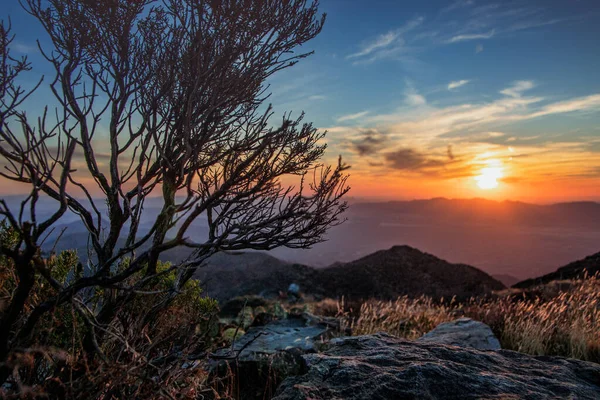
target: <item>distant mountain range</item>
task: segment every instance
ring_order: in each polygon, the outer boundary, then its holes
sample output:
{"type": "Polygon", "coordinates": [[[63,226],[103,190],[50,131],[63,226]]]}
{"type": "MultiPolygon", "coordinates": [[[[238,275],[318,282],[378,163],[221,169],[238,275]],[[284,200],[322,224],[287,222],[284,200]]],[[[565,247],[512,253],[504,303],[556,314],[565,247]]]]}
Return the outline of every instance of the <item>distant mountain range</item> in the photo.
{"type": "Polygon", "coordinates": [[[511,275],[491,276],[476,268],[465,264],[453,264],[409,246],[394,246],[387,250],[381,250],[349,263],[335,263],[328,267],[318,269],[298,264],[287,263],[268,254],[259,252],[219,253],[211,258],[206,267],[199,269],[195,277],[200,280],[208,295],[217,299],[222,303],[236,296],[257,295],[272,297],[284,292],[292,282],[298,284],[303,292],[333,298],[344,298],[351,301],[370,298],[393,299],[402,296],[417,297],[423,295],[437,299],[441,298],[463,300],[473,297],[484,296],[507,287],[526,289],[553,281],[575,279],[600,273],[600,252],[569,264],[543,276],[518,282],[511,275]]]}
{"type": "MultiPolygon", "coordinates": [[[[437,256],[452,263],[473,265],[508,285],[527,279],[545,275],[570,262],[600,251],[600,202],[577,202],[546,205],[536,205],[510,201],[493,201],[481,199],[453,199],[437,198],[428,200],[358,203],[352,203],[345,216],[348,220],[343,224],[329,230],[326,242],[318,244],[307,250],[280,248],[269,253],[275,257],[290,264],[297,264],[323,268],[338,262],[345,263],[360,259],[381,249],[401,245],[406,245],[437,256]]],[[[50,234],[44,245],[44,251],[50,250],[61,233],[56,250],[76,248],[83,259],[87,258],[88,237],[76,214],[69,213],[61,221],[61,225],[50,234]]],[[[145,215],[140,227],[140,234],[147,232],[162,206],[159,198],[149,198],[145,205],[145,215]]],[[[187,236],[199,243],[206,239],[208,230],[206,217],[201,215],[190,228],[187,236]]],[[[40,200],[39,217],[49,216],[57,205],[45,198],[40,200]]],[[[8,195],[5,199],[11,207],[17,206],[20,198],[8,195]]],[[[166,258],[177,257],[170,254],[166,258]]]]}
{"type": "Polygon", "coordinates": [[[515,277],[517,281],[550,273],[560,266],[600,251],[600,202],[578,202],[547,205],[536,205],[510,201],[501,202],[481,199],[451,199],[437,198],[428,200],[402,201],[352,204],[346,214],[348,222],[329,231],[327,242],[316,245],[309,251],[278,249],[272,253],[279,258],[304,264],[324,267],[336,261],[349,262],[379,250],[401,244],[407,245],[435,255],[452,263],[463,263],[476,266],[490,275],[507,275],[515,277]]]}
{"type": "Polygon", "coordinates": [[[377,252],[349,263],[339,263],[327,268],[317,269],[296,264],[289,264],[264,253],[218,254],[210,259],[208,265],[198,271],[195,277],[200,280],[208,295],[223,302],[233,297],[247,295],[275,296],[280,292],[285,292],[291,283],[297,283],[303,292],[334,298],[344,297],[350,300],[355,300],[371,298],[392,299],[405,295],[412,297],[424,295],[438,299],[442,297],[448,299],[455,297],[461,301],[473,296],[482,296],[488,294],[493,290],[500,290],[506,288],[502,283],[476,268],[462,264],[452,264],[408,246],[395,246],[390,249],[377,252]]]}

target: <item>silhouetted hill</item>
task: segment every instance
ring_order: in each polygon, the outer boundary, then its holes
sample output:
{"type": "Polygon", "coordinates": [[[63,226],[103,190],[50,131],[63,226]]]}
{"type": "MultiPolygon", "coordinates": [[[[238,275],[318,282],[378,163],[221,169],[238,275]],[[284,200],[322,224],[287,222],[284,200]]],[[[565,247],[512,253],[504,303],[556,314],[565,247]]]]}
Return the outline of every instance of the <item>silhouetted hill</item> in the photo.
{"type": "Polygon", "coordinates": [[[473,296],[485,295],[493,290],[500,290],[506,288],[503,284],[477,268],[463,264],[451,264],[430,254],[424,253],[414,248],[407,246],[395,246],[390,249],[379,251],[349,263],[330,267],[323,270],[320,276],[321,282],[327,292],[332,295],[350,297],[354,299],[361,298],[370,298],[393,299],[403,295],[414,296],[426,295],[435,298],[450,298],[455,296],[459,299],[463,299],[473,296]]]}
{"type": "Polygon", "coordinates": [[[234,253],[219,253],[213,256],[208,260],[207,265],[197,270],[195,278],[199,280],[206,294],[222,302],[237,296],[248,295],[260,295],[268,297],[277,296],[280,291],[285,292],[291,283],[298,283],[303,289],[312,288],[311,292],[320,292],[317,287],[318,277],[319,272],[313,268],[297,264],[293,264],[282,261],[265,253],[255,252],[238,252],[234,253]]]}
{"type": "Polygon", "coordinates": [[[514,288],[519,288],[523,289],[557,280],[568,280],[582,278],[587,272],[587,275],[593,275],[600,272],[600,252],[571,263],[558,269],[554,272],[536,278],[528,279],[513,285],[514,288]]]}
{"type": "Polygon", "coordinates": [[[412,297],[427,295],[438,299],[442,297],[464,299],[473,296],[485,295],[494,290],[505,289],[504,285],[478,269],[464,264],[451,264],[432,255],[407,246],[396,246],[388,250],[383,250],[349,263],[337,263],[330,267],[322,269],[284,262],[265,253],[255,252],[219,253],[209,259],[207,265],[197,271],[195,278],[200,280],[207,294],[223,302],[234,297],[248,295],[277,296],[280,291],[285,292],[291,283],[299,284],[303,293],[335,298],[343,296],[347,299],[354,300],[367,298],[393,299],[405,295],[412,297]]]}

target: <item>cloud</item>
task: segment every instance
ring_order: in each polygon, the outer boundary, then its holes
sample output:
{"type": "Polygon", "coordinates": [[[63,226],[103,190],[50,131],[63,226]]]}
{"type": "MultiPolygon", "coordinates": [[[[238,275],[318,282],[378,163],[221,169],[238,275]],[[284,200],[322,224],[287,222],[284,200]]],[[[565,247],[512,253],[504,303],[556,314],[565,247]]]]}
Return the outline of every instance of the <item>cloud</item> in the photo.
{"type": "Polygon", "coordinates": [[[27,55],[28,54],[36,53],[39,51],[37,46],[30,45],[18,42],[17,42],[12,45],[13,50],[19,53],[27,55]]]}
{"type": "Polygon", "coordinates": [[[413,149],[408,148],[404,148],[383,154],[388,166],[394,169],[398,170],[419,171],[423,171],[431,168],[443,166],[445,162],[429,158],[425,155],[413,149]]]}
{"type": "Polygon", "coordinates": [[[446,13],[459,9],[469,7],[473,5],[474,5],[474,0],[458,0],[456,1],[450,5],[440,10],[441,13],[446,13]]]}
{"type": "Polygon", "coordinates": [[[309,100],[314,101],[323,100],[327,99],[327,96],[323,95],[312,95],[308,97],[309,100]]]}
{"type": "Polygon", "coordinates": [[[514,82],[512,86],[499,92],[507,96],[516,98],[520,97],[522,93],[533,88],[536,85],[531,81],[527,81],[523,80],[514,82]]]}
{"type": "Polygon", "coordinates": [[[472,40],[483,39],[489,39],[493,37],[495,33],[495,29],[492,29],[492,30],[486,33],[461,34],[457,35],[454,36],[447,40],[447,43],[454,43],[472,40]]]}
{"type": "Polygon", "coordinates": [[[552,19],[550,20],[540,20],[524,21],[514,24],[510,26],[505,30],[508,32],[512,32],[534,28],[555,24],[561,22],[566,21],[566,19],[552,19]]]}
{"type": "Polygon", "coordinates": [[[378,131],[374,129],[367,129],[360,134],[363,136],[356,140],[352,141],[353,149],[361,156],[366,156],[375,154],[382,149],[385,144],[387,140],[386,136],[378,131]]]}
{"type": "Polygon", "coordinates": [[[449,91],[450,90],[451,90],[459,88],[469,83],[471,81],[469,80],[460,80],[458,81],[453,81],[449,83],[447,87],[449,91]]]}
{"type": "Polygon", "coordinates": [[[555,114],[572,113],[577,112],[596,111],[600,111],[600,94],[596,94],[588,96],[576,98],[547,105],[540,110],[529,115],[529,118],[535,118],[555,114]]]}
{"type": "Polygon", "coordinates": [[[370,112],[368,111],[362,111],[357,113],[344,115],[336,119],[336,122],[340,122],[351,121],[359,119],[365,116],[370,112]]]}
{"type": "Polygon", "coordinates": [[[412,91],[405,93],[405,101],[407,105],[411,106],[415,106],[415,107],[424,105],[428,104],[424,96],[412,91]]]}
{"type": "MultiPolygon", "coordinates": [[[[450,140],[483,144],[508,143],[515,134],[506,134],[506,129],[497,129],[502,126],[515,126],[514,123],[552,115],[600,111],[600,93],[551,103],[545,97],[525,95],[525,91],[535,86],[529,81],[518,81],[500,92],[503,96],[495,100],[481,103],[466,103],[443,107],[436,107],[432,105],[409,109],[402,107],[391,113],[365,116],[361,123],[386,131],[389,139],[397,143],[401,140],[411,148],[420,148],[433,145],[445,148],[450,140]]],[[[405,96],[405,103],[418,104],[423,103],[408,92],[409,96],[405,96]]],[[[518,143],[525,143],[521,134],[514,140],[518,143]]],[[[530,135],[526,140],[541,142],[530,135]]]]}
{"type": "MultiPolygon", "coordinates": [[[[426,177],[440,179],[466,178],[476,176],[488,160],[499,160],[506,169],[507,184],[511,177],[518,176],[524,184],[548,180],[542,176],[552,170],[552,179],[560,179],[600,165],[593,154],[600,151],[600,141],[595,131],[591,131],[587,128],[580,131],[561,132],[553,128],[548,131],[523,131],[518,122],[554,115],[600,111],[600,93],[552,102],[549,98],[527,94],[536,87],[533,81],[521,80],[512,83],[495,94],[497,99],[485,102],[456,104],[451,106],[439,107],[434,103],[418,107],[401,106],[391,113],[381,114],[372,114],[362,117],[360,126],[339,127],[338,144],[349,152],[357,168],[373,174],[394,174],[412,178],[426,177]],[[455,153],[456,146],[460,146],[460,157],[455,153]]],[[[424,100],[411,82],[407,82],[408,88],[404,94],[404,104],[422,105],[424,100]]]]}
{"type": "MultiPolygon", "coordinates": [[[[468,177],[474,175],[474,171],[473,166],[455,157],[452,153],[452,148],[448,146],[446,154],[427,154],[412,148],[405,147],[385,153],[383,156],[384,161],[382,167],[401,172],[405,175],[436,177],[442,179],[448,179],[468,177]]],[[[370,166],[380,166],[374,163],[370,166]]]]}
{"type": "Polygon", "coordinates": [[[424,19],[423,17],[418,17],[409,21],[403,26],[397,29],[389,31],[376,37],[375,39],[364,43],[359,51],[346,56],[346,59],[362,59],[363,62],[371,62],[378,59],[396,55],[400,52],[405,43],[402,37],[404,34],[416,28],[423,23],[424,19]]]}
{"type": "Polygon", "coordinates": [[[427,104],[426,98],[417,91],[411,81],[407,79],[406,82],[407,88],[404,93],[405,97],[405,104],[412,107],[416,107],[423,106],[427,104]]]}
{"type": "Polygon", "coordinates": [[[373,41],[363,46],[362,50],[356,53],[351,54],[346,57],[347,59],[356,58],[368,55],[379,49],[387,47],[391,44],[399,37],[399,33],[396,31],[391,31],[387,33],[379,36],[373,41]]]}
{"type": "MultiPolygon", "coordinates": [[[[419,54],[428,49],[440,46],[475,40],[479,41],[492,39],[498,37],[514,36],[515,32],[540,28],[582,17],[576,14],[559,19],[550,17],[547,8],[531,6],[524,1],[499,2],[485,4],[471,0],[458,0],[443,8],[426,23],[423,17],[414,18],[398,29],[389,30],[362,43],[359,50],[347,55],[346,59],[351,60],[354,65],[371,63],[383,59],[394,59],[399,61],[408,68],[418,62],[417,58],[419,54]]],[[[482,44],[478,43],[475,48],[475,54],[482,52],[484,48],[482,44]]]]}
{"type": "Polygon", "coordinates": [[[453,149],[452,145],[448,145],[447,148],[447,153],[448,157],[450,160],[454,160],[455,157],[454,156],[453,152],[452,148],[453,149]]]}

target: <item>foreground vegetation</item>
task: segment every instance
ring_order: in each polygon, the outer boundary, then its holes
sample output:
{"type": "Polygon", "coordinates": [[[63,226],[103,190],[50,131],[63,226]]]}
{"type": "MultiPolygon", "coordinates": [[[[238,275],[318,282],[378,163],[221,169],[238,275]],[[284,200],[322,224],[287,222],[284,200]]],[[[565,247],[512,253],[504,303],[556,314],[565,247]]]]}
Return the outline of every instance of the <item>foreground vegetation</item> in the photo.
{"type": "Polygon", "coordinates": [[[570,357],[600,363],[600,279],[595,276],[575,281],[555,282],[526,291],[510,290],[497,294],[491,299],[472,299],[465,303],[437,301],[427,297],[412,299],[403,296],[395,301],[367,301],[354,309],[342,303],[327,300],[312,305],[316,313],[341,316],[353,335],[361,335],[384,331],[395,336],[411,339],[416,339],[439,324],[464,316],[482,321],[491,327],[504,348],[534,355],[550,355],[570,357]]]}

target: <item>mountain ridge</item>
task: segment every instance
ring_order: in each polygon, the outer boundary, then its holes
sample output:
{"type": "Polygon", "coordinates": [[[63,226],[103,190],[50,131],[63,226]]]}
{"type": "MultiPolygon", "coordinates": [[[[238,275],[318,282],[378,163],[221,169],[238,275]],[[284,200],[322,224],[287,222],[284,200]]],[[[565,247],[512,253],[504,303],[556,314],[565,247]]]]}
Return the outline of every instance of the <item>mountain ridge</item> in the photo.
{"type": "Polygon", "coordinates": [[[448,299],[454,297],[461,299],[489,294],[491,291],[504,289],[505,285],[477,268],[464,264],[452,264],[435,256],[406,245],[398,245],[389,249],[381,250],[348,263],[338,263],[326,268],[318,269],[298,264],[287,263],[266,254],[257,252],[243,253],[249,257],[241,259],[239,255],[218,254],[216,259],[210,259],[207,266],[198,270],[194,278],[206,283],[206,294],[223,302],[233,297],[252,295],[264,295],[275,296],[280,292],[285,292],[290,283],[297,283],[304,293],[323,297],[344,298],[354,300],[373,298],[389,300],[405,295],[411,297],[425,295],[438,299],[443,297],[448,299]]]}

